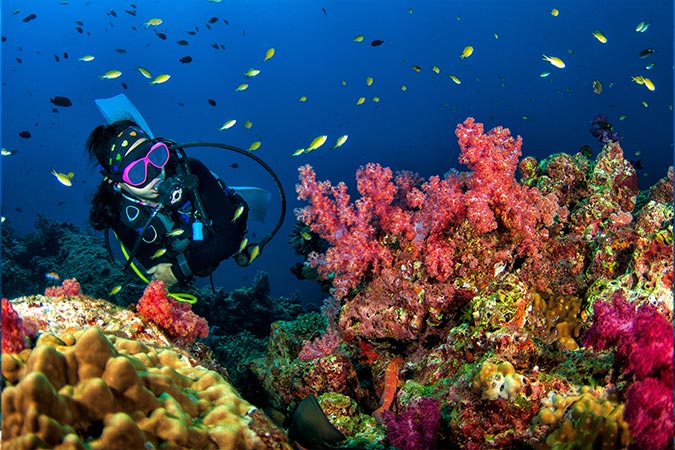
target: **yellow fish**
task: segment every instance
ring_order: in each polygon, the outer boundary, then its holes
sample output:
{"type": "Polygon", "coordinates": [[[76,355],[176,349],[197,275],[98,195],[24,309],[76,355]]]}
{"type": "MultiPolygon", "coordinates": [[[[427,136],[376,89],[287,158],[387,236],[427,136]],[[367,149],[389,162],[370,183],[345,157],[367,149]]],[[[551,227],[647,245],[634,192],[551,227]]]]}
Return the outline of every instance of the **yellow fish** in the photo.
{"type": "Polygon", "coordinates": [[[66,174],[58,172],[54,169],[52,167],[51,172],[51,174],[55,176],[58,181],[65,186],[69,186],[68,187],[72,186],[72,178],[74,177],[74,173],[70,172],[66,174]]]}
{"type": "Polygon", "coordinates": [[[252,143],[251,143],[247,150],[248,152],[254,151],[260,148],[262,143],[260,142],[262,141],[256,141],[252,143]]]}
{"type": "Polygon", "coordinates": [[[356,105],[362,105],[365,101],[365,97],[361,97],[357,99],[356,105]]]}
{"type": "Polygon", "coordinates": [[[619,115],[619,120],[622,121],[626,119],[628,117],[625,115],[621,115],[620,117],[619,115]]]}
{"type": "Polygon", "coordinates": [[[641,76],[635,76],[630,78],[630,79],[638,84],[644,84],[644,78],[641,76]]]}
{"type": "Polygon", "coordinates": [[[253,122],[249,120],[248,120],[244,122],[244,126],[246,129],[250,129],[253,125],[253,122]]]}
{"type": "Polygon", "coordinates": [[[160,18],[152,18],[145,22],[144,24],[146,28],[150,26],[157,26],[163,23],[163,20],[160,18]]]}
{"type": "Polygon", "coordinates": [[[245,72],[244,73],[245,76],[249,78],[251,78],[257,76],[261,72],[259,69],[251,68],[245,72]]]}
{"type": "Polygon", "coordinates": [[[305,152],[305,149],[303,148],[298,148],[290,155],[293,156],[298,156],[305,152]]]}
{"type": "Polygon", "coordinates": [[[218,130],[218,131],[222,131],[228,129],[232,127],[236,124],[237,120],[235,119],[231,119],[227,121],[223,123],[223,124],[218,130]]]}
{"type": "Polygon", "coordinates": [[[109,293],[110,296],[114,295],[121,291],[122,287],[122,285],[117,285],[112,288],[109,293]]]}
{"type": "Polygon", "coordinates": [[[142,74],[145,78],[150,79],[152,78],[152,76],[150,72],[144,68],[139,66],[140,67],[136,67],[136,70],[142,74]]]}
{"type": "Polygon", "coordinates": [[[166,74],[161,74],[157,76],[154,79],[147,84],[151,85],[160,84],[164,83],[170,79],[172,75],[166,74]]]}
{"type": "Polygon", "coordinates": [[[244,238],[240,243],[239,250],[238,248],[238,253],[241,253],[246,247],[248,243],[248,239],[246,238],[244,238]]]}
{"type": "Polygon", "coordinates": [[[179,236],[183,234],[185,230],[182,228],[177,228],[173,230],[167,233],[166,232],[166,236],[173,237],[179,236]]]}
{"type": "Polygon", "coordinates": [[[466,46],[463,50],[460,56],[460,59],[464,59],[472,55],[474,51],[474,48],[471,46],[466,46]]]}
{"type": "Polygon", "coordinates": [[[370,77],[370,76],[366,78],[366,85],[368,86],[372,86],[372,85],[374,81],[373,77],[370,77]]]}
{"type": "Polygon", "coordinates": [[[645,87],[651,91],[653,91],[655,90],[655,86],[652,81],[648,78],[642,77],[643,83],[645,87]]]}
{"type": "Polygon", "coordinates": [[[548,62],[554,66],[554,67],[559,68],[561,69],[565,67],[565,64],[560,58],[552,56],[542,55],[544,60],[548,62]]]}
{"type": "Polygon", "coordinates": [[[105,73],[99,76],[99,79],[114,79],[120,77],[122,74],[122,72],[118,70],[110,70],[105,73]]]}
{"type": "Polygon", "coordinates": [[[249,263],[252,263],[257,257],[260,253],[260,249],[258,245],[257,245],[252,248],[249,260],[249,263]]]}
{"type": "Polygon", "coordinates": [[[300,232],[300,234],[303,239],[306,240],[311,240],[312,238],[311,234],[308,232],[304,230],[300,232]]]}
{"type": "Polygon", "coordinates": [[[300,102],[306,102],[307,100],[307,96],[303,95],[298,98],[299,103],[300,102]]]}
{"type": "Polygon", "coordinates": [[[646,108],[648,107],[648,103],[647,102],[643,100],[642,102],[641,100],[642,105],[646,108]]]}
{"type": "Polygon", "coordinates": [[[643,21],[636,26],[635,31],[638,32],[644,32],[649,28],[649,24],[643,21]]]}
{"type": "Polygon", "coordinates": [[[17,152],[18,151],[8,149],[4,147],[2,147],[0,153],[3,156],[11,156],[16,154],[17,152]]]}
{"type": "Polygon", "coordinates": [[[235,88],[235,91],[238,92],[246,90],[249,86],[247,83],[243,83],[241,84],[235,88]]]}
{"type": "Polygon", "coordinates": [[[342,80],[341,83],[342,86],[346,86],[347,85],[347,81],[346,80],[342,80]]]}
{"type": "Polygon", "coordinates": [[[592,34],[600,43],[605,44],[607,41],[607,39],[601,31],[597,31],[597,30],[592,33],[592,34]]]}
{"type": "Polygon", "coordinates": [[[602,93],[603,88],[602,83],[598,80],[593,80],[592,85],[594,93],[599,95],[600,94],[602,93]]]}
{"type": "Polygon", "coordinates": [[[412,70],[414,70],[414,71],[419,73],[422,70],[420,66],[416,65],[412,65],[414,66],[411,66],[412,70]]]}
{"type": "Polygon", "coordinates": [[[236,209],[232,219],[231,220],[232,224],[234,222],[241,216],[245,209],[243,205],[241,205],[236,209]]]}
{"type": "Polygon", "coordinates": [[[453,75],[449,75],[449,77],[455,84],[460,85],[461,83],[461,81],[457,76],[453,75]]]}
{"type": "Polygon", "coordinates": [[[342,135],[337,139],[335,144],[332,148],[332,149],[336,149],[340,147],[347,141],[348,137],[348,135],[342,135]]]}
{"type": "Polygon", "coordinates": [[[273,57],[275,53],[275,49],[273,48],[269,48],[266,52],[265,56],[263,60],[263,61],[267,61],[273,57]]]}
{"type": "Polygon", "coordinates": [[[364,36],[362,35],[357,35],[357,36],[353,38],[353,42],[362,42],[364,40],[364,36]]]}
{"type": "Polygon", "coordinates": [[[154,259],[158,258],[165,254],[167,250],[166,248],[162,248],[158,250],[150,257],[151,260],[154,259]]]}
{"type": "Polygon", "coordinates": [[[380,99],[378,96],[374,96],[372,99],[373,102],[378,103],[379,103],[380,99]]]}
{"type": "Polygon", "coordinates": [[[549,76],[551,72],[545,71],[546,72],[542,72],[540,75],[541,78],[545,78],[549,76]]]}
{"type": "Polygon", "coordinates": [[[440,68],[437,66],[432,66],[431,69],[434,73],[439,74],[440,74],[440,68]]]}
{"type": "Polygon", "coordinates": [[[401,87],[401,91],[405,91],[404,92],[408,90],[406,89],[408,89],[406,85],[402,85],[401,87]]]}
{"type": "Polygon", "coordinates": [[[95,58],[94,56],[90,55],[85,55],[77,59],[80,61],[89,62],[94,60],[95,58]]]}
{"type": "Polygon", "coordinates": [[[320,135],[313,139],[310,144],[306,149],[305,152],[309,152],[314,150],[320,147],[325,143],[327,139],[327,135],[320,135]]]}
{"type": "Polygon", "coordinates": [[[550,12],[551,15],[555,17],[557,17],[559,14],[559,10],[555,8],[553,8],[550,12]]]}

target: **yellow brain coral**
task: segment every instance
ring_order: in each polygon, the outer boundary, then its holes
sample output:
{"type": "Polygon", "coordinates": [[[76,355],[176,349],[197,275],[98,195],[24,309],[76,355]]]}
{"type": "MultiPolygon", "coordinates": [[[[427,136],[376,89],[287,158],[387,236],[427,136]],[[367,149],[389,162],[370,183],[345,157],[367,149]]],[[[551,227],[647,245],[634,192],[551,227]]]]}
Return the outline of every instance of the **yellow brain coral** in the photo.
{"type": "Polygon", "coordinates": [[[271,424],[263,414],[245,400],[218,374],[199,366],[194,367],[174,351],[153,349],[139,342],[105,335],[95,327],[58,337],[48,334],[41,336],[33,350],[19,355],[2,354],[2,373],[8,384],[2,394],[2,443],[4,448],[17,449],[57,448],[103,450],[157,448],[229,449],[290,449],[283,432],[271,424]]]}

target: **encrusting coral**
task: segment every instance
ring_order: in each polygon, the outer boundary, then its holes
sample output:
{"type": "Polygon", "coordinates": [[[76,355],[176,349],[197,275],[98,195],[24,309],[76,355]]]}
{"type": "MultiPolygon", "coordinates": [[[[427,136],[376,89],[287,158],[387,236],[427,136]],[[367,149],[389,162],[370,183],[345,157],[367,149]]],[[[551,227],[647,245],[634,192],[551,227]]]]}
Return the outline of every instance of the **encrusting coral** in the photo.
{"type": "Polygon", "coordinates": [[[59,448],[64,449],[122,450],[150,448],[195,449],[290,449],[283,432],[272,425],[263,413],[246,401],[218,374],[199,366],[192,366],[188,360],[172,350],[160,350],[135,341],[105,334],[95,327],[58,336],[43,334],[33,349],[17,354],[2,354],[2,376],[10,384],[2,393],[2,442],[5,449],[59,448]]]}

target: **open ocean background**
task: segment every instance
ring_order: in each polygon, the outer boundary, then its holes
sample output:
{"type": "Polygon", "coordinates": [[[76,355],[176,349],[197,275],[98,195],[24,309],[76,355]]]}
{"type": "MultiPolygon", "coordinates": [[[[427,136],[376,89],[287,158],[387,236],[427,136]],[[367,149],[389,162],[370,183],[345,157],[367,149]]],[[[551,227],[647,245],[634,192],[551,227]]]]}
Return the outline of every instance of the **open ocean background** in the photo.
{"type": "MultiPolygon", "coordinates": [[[[125,93],[138,108],[155,134],[181,142],[219,142],[246,148],[255,140],[263,141],[256,153],[278,173],[289,201],[285,226],[250,268],[241,268],[229,259],[214,274],[215,283],[229,290],[250,284],[257,270],[269,272],[273,296],[300,294],[304,303],[321,303],[319,288],[314,282],[296,280],[288,268],[302,260],[287,244],[289,230],[295,221],[297,166],[308,163],[315,167],[319,180],[345,181],[355,194],[354,172],[367,161],[413,171],[426,177],[460,167],[454,127],[470,115],[489,128],[500,125],[523,137],[523,155],[541,159],[555,152],[576,153],[583,145],[590,144],[596,156],[602,145],[588,132],[594,115],[604,113],[621,137],[626,159],[640,161],[640,187],[646,188],[665,175],[673,160],[673,1],[543,1],[539,0],[491,1],[322,1],[312,0],[274,1],[138,0],[134,3],[107,1],[2,0],[2,72],[2,146],[16,154],[2,157],[2,216],[21,233],[32,232],[37,213],[88,229],[89,202],[102,176],[85,155],[84,145],[89,132],[103,121],[93,100],[125,93]],[[291,153],[321,134],[329,135],[326,144],[313,152],[292,158],[291,153]],[[166,83],[151,86],[135,67],[172,75],[166,83]],[[75,173],[73,187],[62,186],[50,173],[50,169],[75,173]],[[630,80],[639,75],[650,78],[657,88],[653,92],[630,80]],[[567,65],[561,70],[542,60],[542,54],[560,57],[567,65]],[[49,102],[55,95],[70,98],[72,107],[59,107],[49,102]],[[122,71],[121,78],[100,80],[98,76],[113,69],[122,71]],[[348,133],[348,141],[338,150],[329,149],[338,137],[348,133]],[[217,129],[229,118],[239,121],[233,128],[221,132],[217,129]],[[249,80],[242,74],[251,67],[262,72],[249,80]],[[608,38],[604,45],[591,34],[598,29],[608,38]],[[463,60],[458,57],[469,44],[475,52],[463,60]],[[160,26],[143,26],[150,18],[162,18],[160,26]],[[593,79],[604,85],[600,95],[593,92],[593,79]],[[640,59],[640,50],[654,48],[655,54],[640,59]],[[646,32],[635,32],[641,21],[650,24],[646,32]],[[262,62],[268,48],[277,51],[270,60],[262,62]],[[249,89],[236,93],[235,88],[246,81],[249,89]],[[77,59],[86,54],[96,58],[88,63],[77,59]],[[456,75],[462,82],[456,85],[448,75],[456,75]],[[254,123],[249,130],[242,125],[247,119],[254,123]],[[372,40],[385,41],[372,47],[372,40]]],[[[260,237],[272,228],[279,210],[275,186],[263,170],[239,155],[215,149],[197,149],[187,153],[201,159],[231,185],[254,185],[271,190],[274,204],[264,224],[251,223],[250,230],[260,237]]]]}

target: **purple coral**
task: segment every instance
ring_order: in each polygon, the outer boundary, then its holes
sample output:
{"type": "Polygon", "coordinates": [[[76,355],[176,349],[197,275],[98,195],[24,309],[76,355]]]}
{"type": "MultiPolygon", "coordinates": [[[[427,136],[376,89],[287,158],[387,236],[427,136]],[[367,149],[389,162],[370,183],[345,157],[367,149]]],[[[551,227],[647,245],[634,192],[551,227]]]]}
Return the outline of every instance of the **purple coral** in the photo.
{"type": "Polygon", "coordinates": [[[603,114],[596,115],[591,123],[591,127],[590,131],[592,135],[600,140],[603,144],[607,144],[611,141],[617,142],[621,140],[620,135],[616,132],[611,124],[603,114]]]}
{"type": "Polygon", "coordinates": [[[440,427],[440,421],[441,415],[439,399],[422,397],[413,402],[401,413],[396,415],[389,411],[384,411],[383,416],[384,422],[387,428],[387,436],[390,444],[399,450],[422,450],[435,448],[437,438],[440,427]]]}

